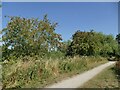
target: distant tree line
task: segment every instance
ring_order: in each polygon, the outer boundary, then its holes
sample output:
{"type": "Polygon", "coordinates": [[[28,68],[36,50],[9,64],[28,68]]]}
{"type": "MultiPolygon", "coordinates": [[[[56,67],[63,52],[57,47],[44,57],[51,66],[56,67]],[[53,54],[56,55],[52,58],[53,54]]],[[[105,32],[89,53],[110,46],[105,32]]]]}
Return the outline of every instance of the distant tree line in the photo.
{"type": "Polygon", "coordinates": [[[117,54],[118,50],[118,47],[117,42],[112,35],[106,35],[102,33],[98,33],[93,31],[92,29],[90,32],[80,31],[75,32],[75,33],[72,38],[73,40],[67,50],[67,55],[72,55],[70,56],[77,55],[87,55],[85,56],[94,55],[100,55],[104,56],[109,55],[113,55],[117,54]]]}

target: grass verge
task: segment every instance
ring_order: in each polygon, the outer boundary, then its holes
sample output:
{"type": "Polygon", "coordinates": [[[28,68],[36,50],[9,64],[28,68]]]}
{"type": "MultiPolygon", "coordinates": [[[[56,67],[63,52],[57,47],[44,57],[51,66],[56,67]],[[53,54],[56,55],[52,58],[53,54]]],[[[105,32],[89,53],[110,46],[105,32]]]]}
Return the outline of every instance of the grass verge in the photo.
{"type": "Polygon", "coordinates": [[[110,66],[104,70],[99,74],[92,79],[90,80],[81,87],[79,88],[119,88],[119,85],[116,73],[114,65],[110,66]]]}

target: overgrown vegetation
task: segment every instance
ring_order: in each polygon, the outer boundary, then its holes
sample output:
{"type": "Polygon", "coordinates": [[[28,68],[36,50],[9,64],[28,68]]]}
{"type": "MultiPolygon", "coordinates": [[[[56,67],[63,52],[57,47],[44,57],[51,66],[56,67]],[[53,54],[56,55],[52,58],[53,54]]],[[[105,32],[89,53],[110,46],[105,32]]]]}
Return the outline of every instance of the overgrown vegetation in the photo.
{"type": "Polygon", "coordinates": [[[120,84],[120,59],[116,64],[115,70],[116,68],[116,74],[119,76],[117,76],[119,84],[120,84]]]}
{"type": "Polygon", "coordinates": [[[2,59],[0,59],[2,63],[3,67],[3,78],[2,80],[3,84],[3,88],[8,88],[37,87],[43,87],[47,84],[49,84],[57,80],[61,77],[65,78],[67,76],[73,75],[80,72],[94,67],[98,65],[106,62],[108,57],[113,56],[117,58],[119,58],[120,54],[118,47],[119,45],[120,37],[119,33],[116,38],[116,39],[111,35],[106,35],[102,33],[91,30],[90,32],[82,31],[78,31],[72,36],[72,40],[64,41],[62,41],[62,39],[61,35],[55,32],[55,29],[57,25],[57,23],[51,23],[46,14],[43,19],[43,20],[32,18],[13,17],[9,17],[9,21],[7,25],[2,31],[2,39],[4,44],[2,46],[2,59]]]}
{"type": "Polygon", "coordinates": [[[4,63],[3,74],[3,84],[4,82],[3,88],[20,88],[27,87],[25,88],[32,87],[32,88],[39,87],[43,87],[47,85],[57,81],[57,80],[61,80],[61,78],[66,78],[67,76],[71,76],[75,74],[79,73],[94,67],[103,63],[107,62],[108,61],[104,58],[100,57],[80,57],[82,58],[76,57],[72,58],[60,59],[43,59],[32,57],[25,57],[23,58],[17,58],[18,62],[10,62],[4,63]],[[30,61],[25,61],[25,59],[27,59],[30,61]]]}

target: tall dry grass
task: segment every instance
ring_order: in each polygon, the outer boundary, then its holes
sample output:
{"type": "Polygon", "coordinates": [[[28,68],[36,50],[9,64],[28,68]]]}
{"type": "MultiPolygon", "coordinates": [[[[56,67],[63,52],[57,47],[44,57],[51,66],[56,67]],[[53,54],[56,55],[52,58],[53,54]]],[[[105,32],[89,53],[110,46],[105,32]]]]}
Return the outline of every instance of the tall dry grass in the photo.
{"type": "Polygon", "coordinates": [[[31,87],[37,87],[39,84],[39,87],[44,87],[45,85],[54,81],[54,79],[65,73],[68,74],[71,72],[76,72],[87,68],[89,69],[94,67],[98,65],[106,62],[107,60],[107,59],[100,57],[86,57],[84,56],[80,57],[68,58],[62,59],[64,58],[58,59],[51,59],[53,58],[47,59],[46,57],[46,59],[30,57],[29,56],[25,58],[19,58],[15,61],[11,61],[3,64],[3,88],[14,88],[31,87]]]}

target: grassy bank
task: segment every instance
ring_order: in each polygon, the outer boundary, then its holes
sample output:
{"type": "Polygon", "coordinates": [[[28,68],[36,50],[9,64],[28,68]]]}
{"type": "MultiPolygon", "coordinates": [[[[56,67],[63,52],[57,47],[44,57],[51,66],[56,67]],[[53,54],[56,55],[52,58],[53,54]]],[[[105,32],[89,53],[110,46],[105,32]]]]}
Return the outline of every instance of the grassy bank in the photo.
{"type": "Polygon", "coordinates": [[[2,84],[2,66],[0,64],[0,87],[2,84]]]}
{"type": "Polygon", "coordinates": [[[90,69],[94,67],[104,63],[107,62],[107,59],[102,57],[95,57],[89,56],[91,57],[78,57],[70,58],[48,59],[44,59],[36,57],[18,58],[18,60],[14,61],[12,61],[12,60],[3,64],[3,88],[28,88],[26,87],[37,88],[44,87],[48,85],[56,82],[66,78],[90,69]]]}
{"type": "Polygon", "coordinates": [[[118,88],[119,86],[118,80],[117,77],[115,70],[114,64],[113,66],[111,66],[107,68],[95,77],[83,85],[82,88],[118,88]]]}

